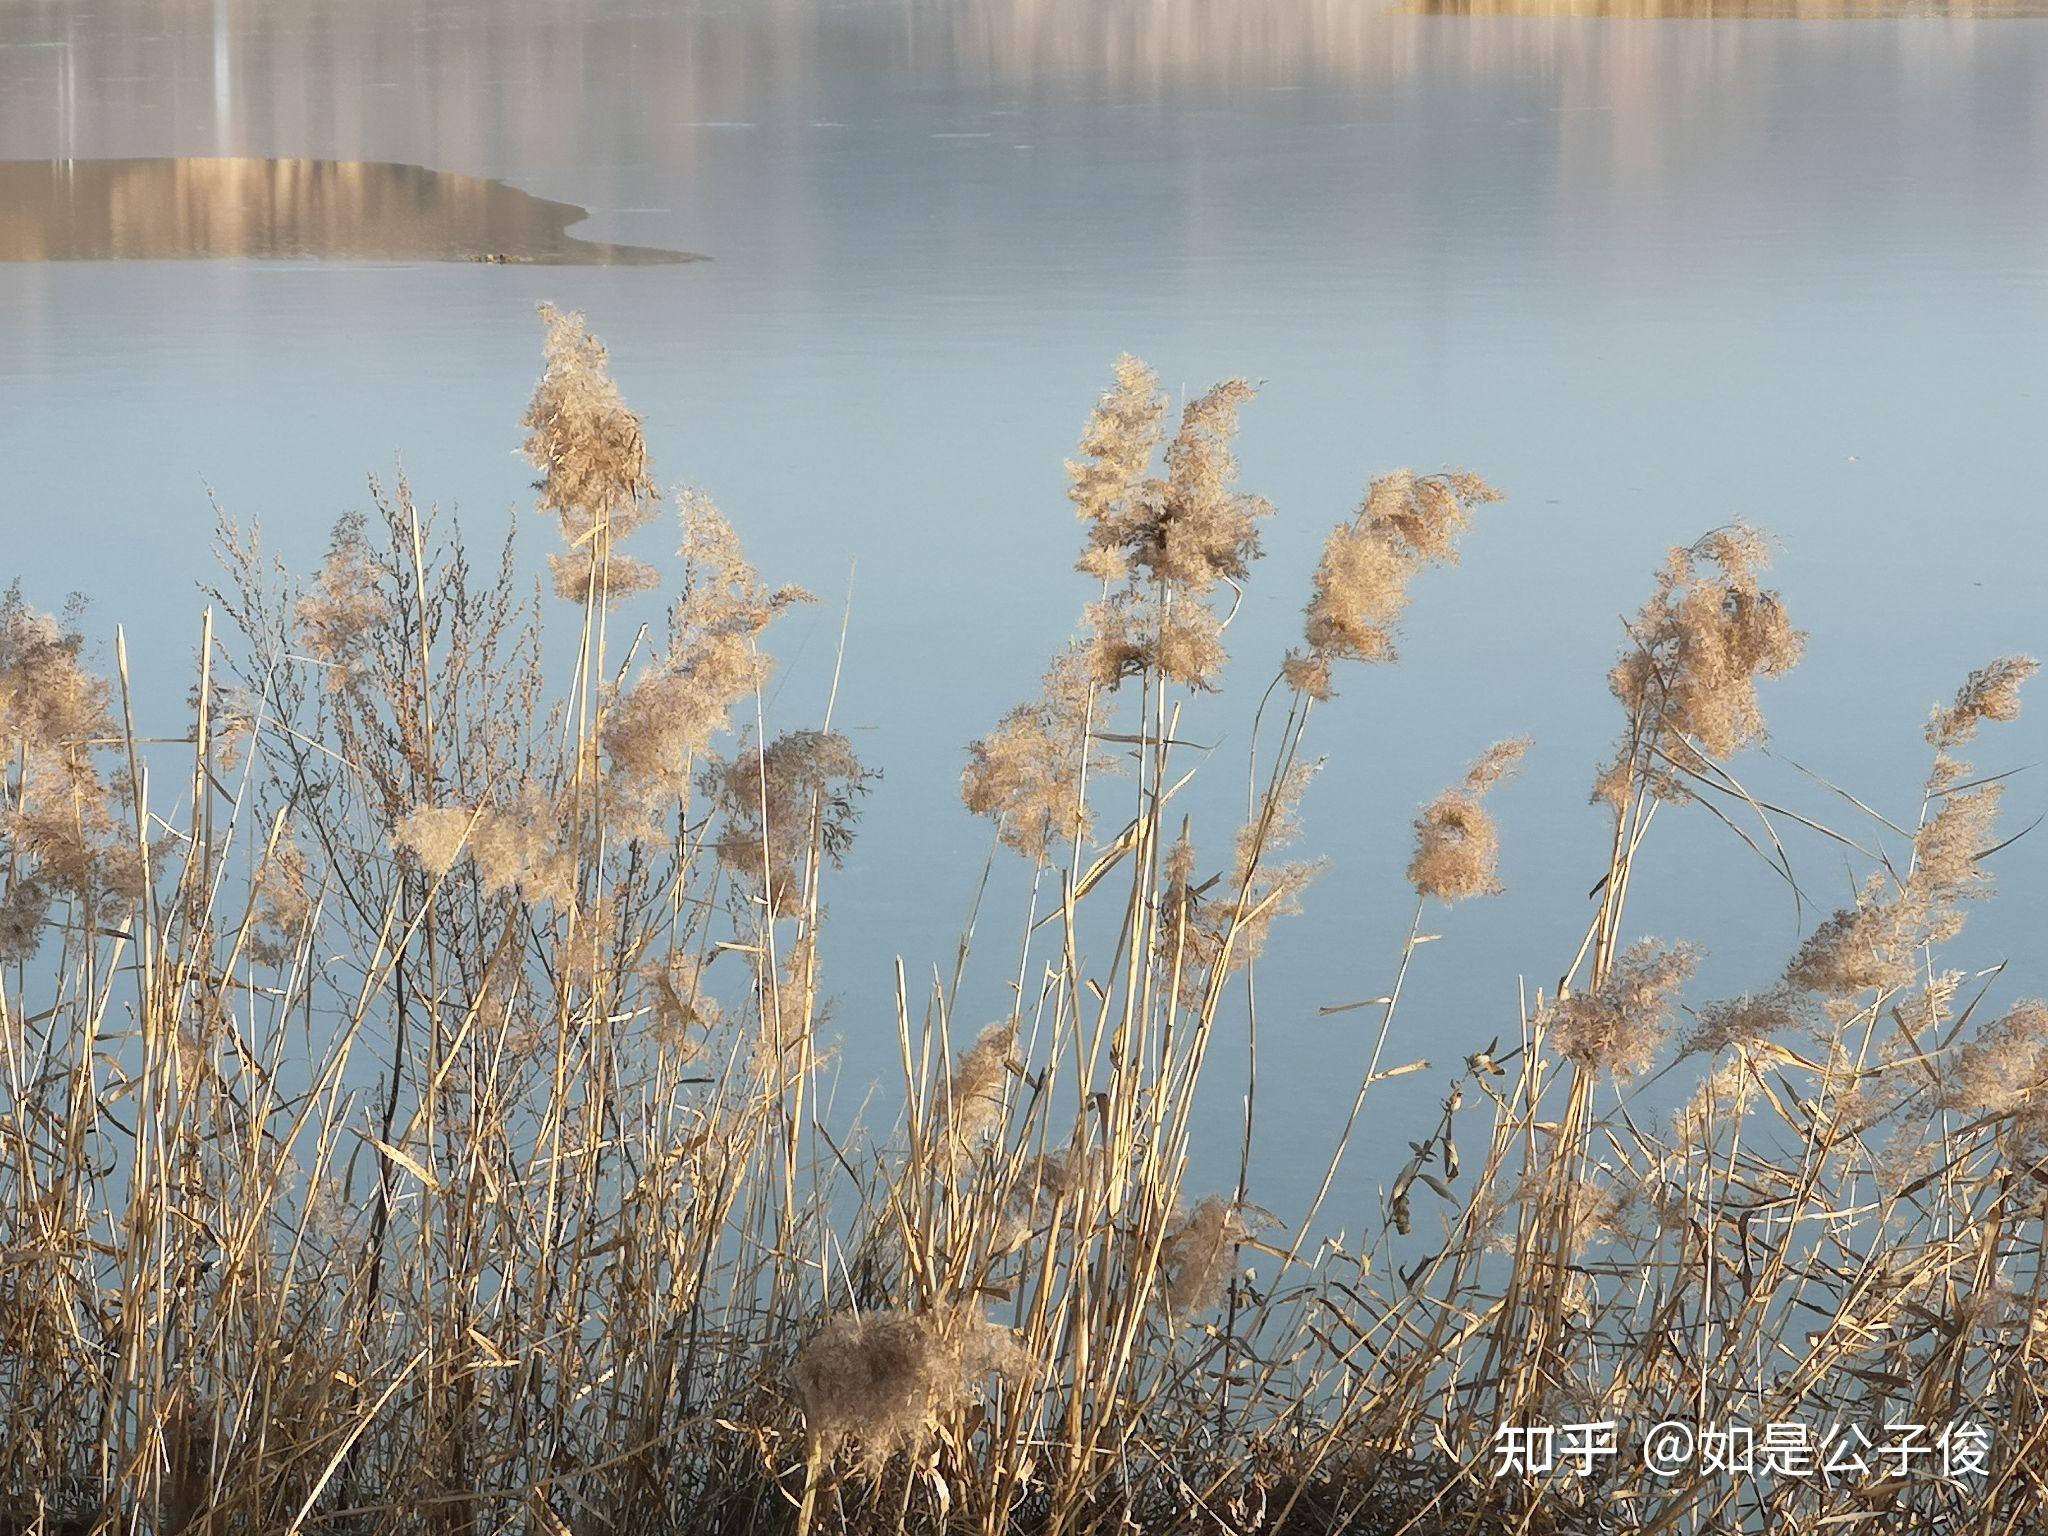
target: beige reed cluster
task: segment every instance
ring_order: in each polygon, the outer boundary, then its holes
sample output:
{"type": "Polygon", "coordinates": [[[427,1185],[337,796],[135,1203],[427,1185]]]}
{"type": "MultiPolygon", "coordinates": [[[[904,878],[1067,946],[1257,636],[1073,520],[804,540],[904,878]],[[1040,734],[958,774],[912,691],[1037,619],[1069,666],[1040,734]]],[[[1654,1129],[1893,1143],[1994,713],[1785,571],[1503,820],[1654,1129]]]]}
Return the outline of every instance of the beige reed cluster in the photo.
{"type": "MultiPolygon", "coordinates": [[[[1529,743],[1501,740],[1420,809],[1377,804],[1307,743],[1325,708],[1354,709],[1390,752],[1421,738],[1336,675],[1340,662],[1392,662],[1404,617],[1498,493],[1466,471],[1383,474],[1319,552],[1265,534],[1275,509],[1238,485],[1239,380],[1171,408],[1151,370],[1126,357],[1085,423],[1068,490],[1084,531],[1078,625],[1048,619],[1045,684],[967,751],[963,802],[992,823],[989,871],[945,956],[883,955],[825,920],[873,775],[832,719],[774,720],[770,639],[805,594],[763,580],[708,494],[678,490],[675,559],[648,551],[662,507],[643,430],[582,318],[546,310],[544,366],[524,424],[540,509],[561,531],[549,570],[377,482],[303,582],[230,524],[189,697],[136,697],[118,631],[106,664],[86,616],[0,601],[0,1536],[567,1536],[677,1531],[795,1536],[1591,1536],[1608,1530],[2016,1533],[2048,1528],[2047,1022],[2032,954],[1998,955],[1971,916],[2032,842],[2000,821],[2030,781],[1962,758],[2018,713],[2032,660],[1993,661],[1931,715],[1920,805],[1884,813],[1773,756],[1762,704],[1801,649],[1757,531],[1736,523],[1668,556],[1608,675],[1621,726],[1590,804],[1569,954],[1550,954],[1513,906],[1474,943],[1467,902],[1501,893],[1535,775],[1510,785],[1529,743]],[[1645,1480],[1624,1456],[1577,1477],[1502,1467],[1502,1425],[1720,1423],[1988,1425],[1974,1468],[1867,1477],[1732,1479],[1700,1466],[1645,1480]],[[1348,913],[1299,847],[1315,796],[1332,797],[1406,876],[1405,936],[1348,913]],[[1712,944],[1727,923],[1681,839],[1732,829],[1785,909],[1783,953],[1712,944]],[[1230,631],[1266,541],[1306,590],[1299,646],[1262,659],[1230,631]],[[1298,1152],[1338,1078],[1350,1106],[1313,1171],[1275,1172],[1276,1125],[1298,1152]],[[1275,940],[1283,916],[1314,899],[1355,939],[1313,955],[1275,940]],[[1277,1006],[1276,972],[1307,962],[1354,1001],[1277,1006]],[[1433,985],[1453,963],[1492,989],[1448,1009],[1433,985]],[[1848,861],[1847,895],[1815,905],[1810,891],[1848,861]],[[1680,937],[1639,932],[1644,890],[1680,937]],[[880,1048],[887,1081],[848,1081],[880,1048]]],[[[1790,723],[1803,755],[1868,751],[1790,723]]]]}

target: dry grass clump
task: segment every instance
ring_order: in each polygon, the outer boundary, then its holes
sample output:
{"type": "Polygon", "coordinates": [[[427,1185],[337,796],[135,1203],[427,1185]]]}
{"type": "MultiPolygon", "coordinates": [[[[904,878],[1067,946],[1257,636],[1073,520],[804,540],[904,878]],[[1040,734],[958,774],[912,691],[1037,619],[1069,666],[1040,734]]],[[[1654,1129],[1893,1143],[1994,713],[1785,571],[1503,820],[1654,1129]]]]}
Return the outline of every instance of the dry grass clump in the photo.
{"type": "Polygon", "coordinates": [[[871,1476],[899,1452],[917,1453],[947,1415],[959,1410],[983,1378],[1021,1372],[1026,1361],[1013,1335],[968,1308],[954,1307],[919,1313],[897,1310],[836,1316],[800,1351],[791,1375],[802,1401],[815,1459],[827,1460],[849,1441],[860,1445],[860,1463],[871,1476]]]}
{"type": "Polygon", "coordinates": [[[2048,1521],[2044,1181],[2048,1179],[2048,1008],[2002,1001],[2003,969],[1948,952],[2012,841],[1997,819],[2027,781],[1967,768],[1957,753],[2017,710],[2031,660],[1994,661],[1933,716],[1920,812],[1840,830],[1747,793],[1731,759],[1763,742],[1760,687],[1799,652],[1747,528],[1672,553],[1613,670],[1622,744],[1603,773],[1584,939],[1518,1008],[1531,956],[1502,955],[1497,1020],[1425,1019],[1444,1059],[1390,1064],[1437,956],[1423,912],[1497,890],[1505,826],[1491,797],[1526,743],[1495,746],[1414,822],[1415,921],[1370,996],[1308,1022],[1319,1067],[1358,1083],[1312,1202],[1281,1225],[1253,1203],[1275,1082],[1261,1055],[1261,952],[1318,865],[1286,856],[1323,765],[1306,744],[1340,660],[1384,661],[1420,569],[1450,562],[1489,486],[1467,473],[1381,478],[1308,576],[1308,632],[1242,725],[1243,814],[1210,826],[1190,778],[1219,770],[1189,738],[1229,733],[1224,640],[1271,508],[1236,485],[1237,381],[1170,412],[1151,372],[1122,358],[1069,471],[1093,590],[1043,692],[969,751],[962,798],[1023,861],[1015,937],[990,960],[978,906],[946,971],[895,970],[900,1086],[835,1111],[824,903],[872,776],[831,721],[766,723],[770,627],[802,594],[764,584],[707,496],[681,493],[682,547],[665,640],[615,613],[653,569],[614,551],[657,507],[641,431],[582,322],[548,312],[547,364],[526,423],[579,644],[559,680],[544,663],[541,599],[505,546],[490,564],[402,481],[342,525],[306,584],[225,528],[227,642],[204,627],[186,716],[166,722],[94,660],[79,621],[0,601],[0,1532],[422,1536],[674,1531],[854,1536],[1538,1532],[1902,1529],[2008,1536],[2048,1521]],[[1687,805],[1735,826],[1782,877],[1802,832],[1863,860],[1853,901],[1800,934],[1748,994],[1679,1015],[1700,947],[1633,938],[1632,900],[1660,871],[1652,830],[1687,805]],[[1506,1474],[1495,1451],[1502,1425],[1688,1422],[1989,1425],[1982,1466],[1963,1474],[1833,1478],[1506,1474]],[[1345,1153],[1369,1113],[1407,1141],[1396,1167],[1358,1172],[1345,1153]],[[1237,1147],[1237,1187],[1186,1205],[1207,1148],[1237,1147]],[[1687,1052],[1707,1058],[1665,1098],[1652,1086],[1687,1052]]]}

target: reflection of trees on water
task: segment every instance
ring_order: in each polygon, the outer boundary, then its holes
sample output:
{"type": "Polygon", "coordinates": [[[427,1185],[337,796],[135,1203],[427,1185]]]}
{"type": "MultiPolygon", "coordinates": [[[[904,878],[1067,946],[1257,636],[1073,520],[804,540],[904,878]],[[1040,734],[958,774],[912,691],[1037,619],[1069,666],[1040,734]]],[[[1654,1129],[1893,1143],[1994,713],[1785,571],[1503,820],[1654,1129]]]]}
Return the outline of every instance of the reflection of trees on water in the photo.
{"type": "MultiPolygon", "coordinates": [[[[707,13],[685,3],[638,12],[503,0],[477,5],[318,0],[282,12],[255,0],[91,0],[74,6],[0,10],[0,139],[24,154],[134,154],[138,130],[173,152],[411,159],[470,171],[602,164],[619,147],[650,142],[688,158],[704,127],[767,105],[806,105],[828,81],[954,76],[964,87],[992,81],[1026,99],[1411,80],[1434,67],[1469,76],[1514,76],[1533,68],[1586,67],[1617,75],[1648,71],[1648,51],[1538,25],[1477,29],[1446,47],[1430,13],[1497,16],[2000,15],[2048,13],[2048,0],[1166,0],[914,0],[840,8],[810,0],[756,0],[707,13]]],[[[1762,33],[1715,43],[1712,56],[1731,69],[1788,46],[1762,33]]]]}
{"type": "MultiPolygon", "coordinates": [[[[1643,16],[1932,12],[2009,14],[2048,0],[899,0],[842,7],[811,0],[568,8],[532,0],[310,0],[286,10],[246,0],[84,0],[71,7],[0,7],[0,141],[13,155],[282,154],[412,162],[501,177],[610,212],[650,198],[696,215],[742,200],[766,231],[756,259],[808,261],[842,161],[815,153],[825,124],[862,136],[882,166],[914,165],[934,128],[1081,130],[1091,148],[1146,134],[1155,160],[1219,162],[1243,148],[1243,120],[1388,135],[1393,152],[1442,162],[1440,186],[1464,185],[1492,164],[1485,200],[1537,199],[1570,260],[1591,261],[1571,232],[1625,213],[1631,248],[1778,181],[1786,152],[1821,155],[1860,118],[1897,131],[1900,185],[1965,212],[1997,195],[1999,159],[2037,152],[2044,132],[2026,50],[2005,27],[1853,27],[1824,34],[1788,27],[1713,27],[1675,46],[1663,29],[1558,25],[1557,11],[1643,16]],[[1967,114],[1933,112],[1928,91],[1966,69],[1983,78],[1967,114]],[[816,174],[765,176],[742,149],[807,157],[816,174]],[[1424,7],[1488,18],[1469,28],[1424,7]],[[1467,110],[1448,97],[1484,85],[1467,110]],[[1854,114],[1812,107],[1853,100],[1854,114]]],[[[1881,201],[1831,209],[1839,239],[1857,241],[1895,216],[1881,201]]],[[[1378,186],[1337,202],[1368,224],[1414,215],[1378,186]]],[[[725,230],[691,218],[684,241],[718,249],[725,230]]]]}

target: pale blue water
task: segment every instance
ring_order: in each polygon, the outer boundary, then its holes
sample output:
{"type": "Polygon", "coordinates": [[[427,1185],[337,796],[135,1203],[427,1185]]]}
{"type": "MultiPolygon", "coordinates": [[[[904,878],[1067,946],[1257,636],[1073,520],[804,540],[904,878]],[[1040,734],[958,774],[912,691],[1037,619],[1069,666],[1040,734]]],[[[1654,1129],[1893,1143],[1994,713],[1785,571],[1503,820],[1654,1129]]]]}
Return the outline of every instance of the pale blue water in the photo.
{"type": "MultiPolygon", "coordinates": [[[[1616,724],[1603,672],[1664,548],[1739,513],[1783,536],[1779,584],[1813,639],[1805,667],[1765,696],[1784,752],[1910,818],[1925,710],[1989,655],[2044,648],[2041,426],[2048,385],[2048,31],[2037,21],[1673,22],[1415,17],[1333,0],[564,6],[527,1],[150,5],[104,1],[0,11],[0,158],[231,154],[393,160],[489,178],[594,210],[578,237],[706,252],[712,263],[656,269],[225,263],[0,265],[0,566],[46,607],[86,588],[101,632],[125,621],[144,681],[177,676],[195,639],[212,490],[296,563],[315,561],[327,526],[398,453],[418,488],[489,531],[529,500],[516,423],[538,364],[535,300],[585,308],[649,428],[660,474],[712,490],[768,574],[828,596],[783,635],[785,721],[814,721],[831,674],[840,599],[858,562],[839,718],[886,777],[832,904],[828,966],[854,1080],[889,1068],[891,963],[946,963],[987,839],[954,798],[962,746],[1028,691],[1085,597],[1061,466],[1118,350],[1140,352],[1178,388],[1241,372],[1266,382],[1241,438],[1246,480],[1281,509],[1233,641],[1239,689],[1189,734],[1218,742],[1217,804],[1234,792],[1251,697],[1294,631],[1317,544],[1376,471],[1470,464],[1511,493],[1472,535],[1464,567],[1423,582],[1398,670],[1350,678],[1311,741],[1332,760],[1309,806],[1309,844],[1333,865],[1262,965],[1261,1203],[1294,1210],[1365,1056],[1356,1014],[1317,1021],[1314,1008],[1385,991],[1409,904],[1400,880],[1413,808],[1496,736],[1536,735],[1530,767],[1500,798],[1510,895],[1435,919],[1389,1059],[1453,1060],[1513,1027],[1518,984],[1548,985],[1571,955],[1601,858],[1586,786],[1616,724]]],[[[1726,834],[1683,814],[1661,827],[1634,909],[1641,931],[1699,938],[1714,954],[1696,997],[1766,978],[1795,937],[1785,888],[1726,834]]],[[[2005,901],[1978,914],[1963,956],[2040,988],[2047,867],[2038,835],[1999,855],[2005,901]]],[[[1402,1080],[1370,1134],[1391,1150],[1429,1122],[1439,1074],[1402,1080]]],[[[1202,1172],[1226,1180],[1241,1057],[1225,1044],[1212,1067],[1218,1130],[1202,1172]]],[[[1986,768],[2048,756],[2048,698],[1978,752],[1986,768]]],[[[1813,837],[1792,843],[1817,902],[1846,896],[1848,867],[1813,837]]],[[[1009,932],[989,925],[978,1009],[1000,1015],[1009,932]]],[[[1744,767],[1809,810],[1846,811],[1764,764],[1744,767]]],[[[2011,827],[2041,815],[2048,791],[2033,773],[2013,785],[2011,827]]],[[[530,519],[526,554],[537,565],[550,530],[530,519]]]]}

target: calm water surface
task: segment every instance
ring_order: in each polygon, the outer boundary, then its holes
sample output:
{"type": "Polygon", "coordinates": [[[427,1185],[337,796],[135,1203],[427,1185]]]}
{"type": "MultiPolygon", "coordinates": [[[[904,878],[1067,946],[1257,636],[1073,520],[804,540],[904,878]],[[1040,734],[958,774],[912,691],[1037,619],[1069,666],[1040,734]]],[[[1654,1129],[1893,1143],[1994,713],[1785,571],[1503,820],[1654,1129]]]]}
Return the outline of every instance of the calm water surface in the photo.
{"type": "MultiPolygon", "coordinates": [[[[1403,12],[1333,0],[1010,0],[861,4],[199,3],[87,2],[0,10],[0,159],[274,156],[417,164],[590,209],[578,237],[711,255],[691,266],[553,268],[398,262],[37,263],[0,266],[0,421],[7,565],[45,607],[84,587],[178,700],[208,560],[209,490],[295,563],[316,561],[326,525],[396,453],[420,491],[492,531],[530,498],[515,425],[537,365],[536,300],[586,308],[649,427],[660,474],[714,491],[773,580],[799,580],[830,599],[784,632],[783,719],[816,719],[851,575],[853,614],[838,715],[886,777],[837,886],[828,952],[852,1082],[888,1068],[890,964],[947,960],[988,839],[954,798],[962,745],[1028,691],[1083,601],[1061,464],[1118,350],[1140,352],[1177,388],[1242,373],[1266,382],[1241,439],[1246,481],[1281,509],[1233,639],[1239,691],[1209,713],[1216,807],[1227,807],[1253,694],[1293,632],[1318,542],[1379,470],[1470,464],[1512,493],[1473,535],[1464,567],[1424,582],[1398,669],[1352,679],[1314,727],[1330,762],[1309,809],[1309,843],[1333,864],[1262,966],[1261,1203],[1295,1209],[1367,1050],[1357,1020],[1315,1008],[1384,991],[1409,909],[1400,882],[1412,809],[1496,736],[1534,734],[1531,766],[1500,798],[1510,895],[1433,921],[1392,1055],[1450,1061],[1513,1027],[1518,988],[1550,984],[1574,948],[1600,855],[1587,781],[1616,724],[1603,673],[1663,548],[1740,513],[1782,535],[1781,587],[1812,639],[1807,665],[1766,695],[1784,754],[1910,819],[1926,708],[1992,653],[2044,649],[2041,427],[2048,398],[2048,27],[2029,19],[1683,20],[1403,12]]],[[[1697,814],[1670,817],[1636,898],[1639,927],[1711,948],[1700,996],[1766,979],[1796,934],[1791,894],[1736,842],[1697,814]]],[[[2038,836],[1998,856],[2007,898],[1976,918],[1964,959],[2039,977],[2048,871],[2038,836]]],[[[1986,767],[2048,756],[2047,702],[1985,742],[1986,767]]],[[[1216,1057],[1217,1146],[1197,1150],[1215,1180],[1233,1157],[1238,1056],[1216,1057]]],[[[1843,900],[1853,874],[1826,842],[1793,840],[1813,903],[1843,900]]],[[[1433,1117],[1418,1076],[1384,1102],[1375,1144],[1396,1149],[1433,1117]]],[[[1811,810],[1851,816],[1780,763],[1742,771],[1811,810]]],[[[1007,945],[992,945],[968,1013],[1000,1015],[1007,945]]],[[[2048,806],[2037,776],[2012,788],[2014,827],[2048,806]]],[[[525,557],[538,566],[548,527],[531,519],[525,557]]]]}

